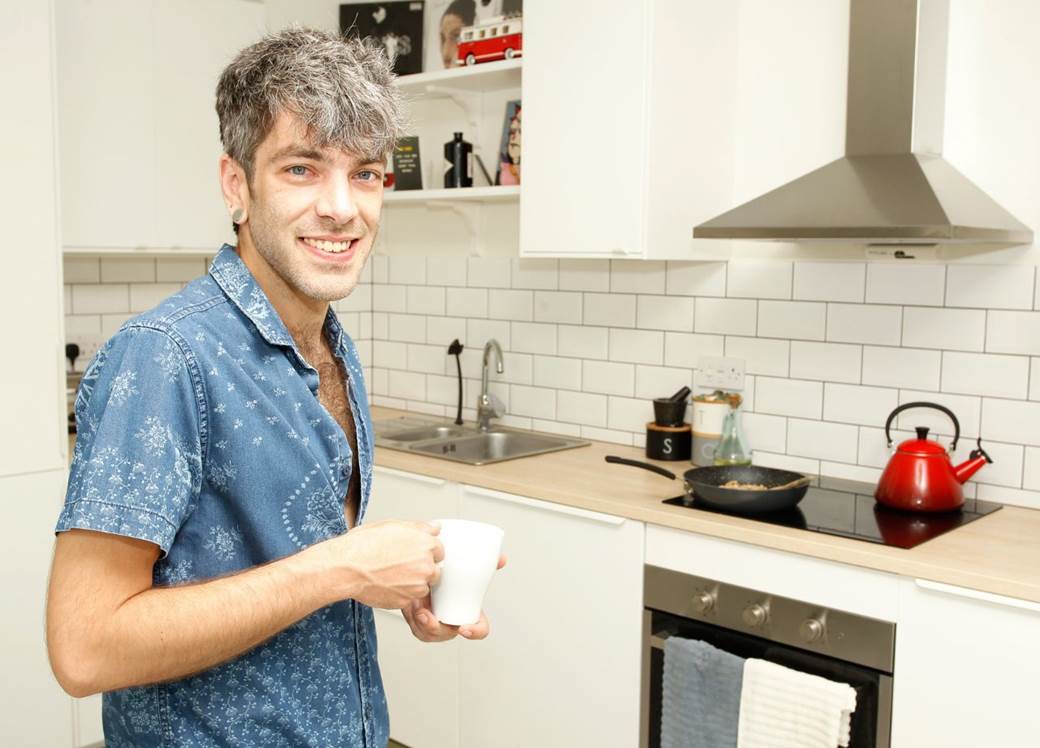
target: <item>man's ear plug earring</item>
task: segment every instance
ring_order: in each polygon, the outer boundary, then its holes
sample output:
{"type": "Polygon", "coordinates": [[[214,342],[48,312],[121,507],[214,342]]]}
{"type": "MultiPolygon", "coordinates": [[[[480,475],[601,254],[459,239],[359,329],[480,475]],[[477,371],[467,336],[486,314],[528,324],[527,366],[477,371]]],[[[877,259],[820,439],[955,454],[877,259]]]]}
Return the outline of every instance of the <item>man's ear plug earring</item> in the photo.
{"type": "Polygon", "coordinates": [[[236,208],[231,215],[233,223],[237,224],[241,224],[244,220],[245,216],[245,211],[241,208],[236,208]]]}

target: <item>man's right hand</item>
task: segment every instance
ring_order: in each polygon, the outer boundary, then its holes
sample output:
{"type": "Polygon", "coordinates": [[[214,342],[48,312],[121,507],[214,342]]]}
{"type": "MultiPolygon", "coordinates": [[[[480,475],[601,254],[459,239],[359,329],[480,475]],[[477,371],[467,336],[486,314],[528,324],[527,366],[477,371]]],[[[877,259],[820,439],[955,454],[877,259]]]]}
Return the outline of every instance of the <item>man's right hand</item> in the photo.
{"type": "Polygon", "coordinates": [[[440,571],[436,564],[444,558],[443,546],[438,538],[440,526],[419,522],[388,520],[361,525],[340,536],[311,547],[320,552],[329,572],[329,579],[336,599],[352,598],[371,607],[399,609],[426,597],[439,577],[440,571]]]}

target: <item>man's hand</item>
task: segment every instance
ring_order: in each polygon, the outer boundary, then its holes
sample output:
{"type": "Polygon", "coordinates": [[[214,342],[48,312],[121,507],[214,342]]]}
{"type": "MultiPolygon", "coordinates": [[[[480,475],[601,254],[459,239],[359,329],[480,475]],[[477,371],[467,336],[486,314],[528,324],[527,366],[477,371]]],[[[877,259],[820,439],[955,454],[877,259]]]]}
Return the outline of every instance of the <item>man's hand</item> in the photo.
{"type": "MultiPolygon", "coordinates": [[[[490,628],[486,614],[482,610],[478,623],[458,626],[441,623],[432,612],[431,596],[427,595],[421,600],[415,600],[403,608],[402,612],[414,636],[424,642],[441,642],[450,640],[460,635],[467,639],[476,640],[484,639],[488,636],[490,628]]],[[[506,564],[506,557],[502,554],[499,559],[497,569],[503,568],[506,564]]]]}

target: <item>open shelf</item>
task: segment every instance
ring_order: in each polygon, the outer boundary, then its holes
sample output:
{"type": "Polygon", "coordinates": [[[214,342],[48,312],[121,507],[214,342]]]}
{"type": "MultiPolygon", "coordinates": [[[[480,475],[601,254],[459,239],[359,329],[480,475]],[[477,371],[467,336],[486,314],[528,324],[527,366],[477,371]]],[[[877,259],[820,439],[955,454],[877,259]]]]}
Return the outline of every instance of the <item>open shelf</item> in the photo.
{"type": "Polygon", "coordinates": [[[415,203],[433,201],[458,202],[476,202],[489,203],[518,201],[520,193],[520,186],[490,186],[480,187],[445,189],[435,189],[392,191],[384,193],[384,203],[388,204],[397,203],[415,203]]]}
{"type": "Polygon", "coordinates": [[[402,76],[397,79],[397,86],[402,92],[415,97],[445,97],[462,92],[472,93],[519,88],[521,84],[522,59],[512,59],[478,64],[474,65],[402,76]]]}

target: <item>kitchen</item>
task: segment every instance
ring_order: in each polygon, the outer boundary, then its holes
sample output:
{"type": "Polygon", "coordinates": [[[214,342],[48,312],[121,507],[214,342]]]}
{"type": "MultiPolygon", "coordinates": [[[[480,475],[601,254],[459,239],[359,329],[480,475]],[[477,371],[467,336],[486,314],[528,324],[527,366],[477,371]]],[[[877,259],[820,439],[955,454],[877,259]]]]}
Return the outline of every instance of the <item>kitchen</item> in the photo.
{"type": "MultiPolygon", "coordinates": [[[[525,56],[465,89],[439,78],[407,83],[423,154],[435,154],[454,128],[470,134],[486,161],[498,144],[504,102],[524,97],[524,187],[462,199],[388,191],[381,236],[359,288],[335,308],[358,344],[377,422],[402,416],[455,419],[459,387],[450,342],[462,341],[463,422],[476,422],[485,342],[498,340],[503,371],[489,370],[489,390],[502,404],[496,424],[593,442],[578,448],[477,467],[379,447],[371,518],[479,517],[505,528],[509,566],[493,580],[485,603],[494,629],[489,640],[428,646],[414,641],[398,615],[379,612],[380,660],[391,709],[391,736],[405,745],[636,745],[643,737],[646,565],[893,624],[891,745],[1012,745],[1037,728],[1021,663],[1035,659],[1040,620],[1040,434],[1032,360],[1040,354],[1034,242],[909,246],[916,259],[896,260],[861,243],[692,239],[692,228],[842,156],[845,150],[850,5],[843,2],[631,3],[606,15],[525,0],[525,56]],[[875,484],[890,457],[884,420],[901,403],[935,401],[956,413],[962,436],[952,462],[966,461],[978,437],[993,460],[964,485],[966,498],[1005,505],[998,511],[909,550],[661,504],[683,490],[659,476],[602,462],[607,454],[644,459],[652,399],[697,384],[703,356],[742,362],[743,425],[756,465],[875,484]],[[590,158],[577,149],[627,157],[590,158]]],[[[100,739],[97,699],[72,704],[50,675],[39,627],[53,530],[65,483],[63,343],[80,339],[83,358],[128,319],[201,275],[229,228],[213,177],[218,150],[211,81],[234,49],[292,21],[335,29],[339,2],[54,3],[50,14],[23,2],[4,48],[9,70],[40,66],[15,80],[28,117],[7,123],[11,141],[31,144],[11,175],[28,187],[9,197],[18,244],[37,248],[8,275],[5,304],[20,355],[53,366],[8,370],[5,403],[19,434],[5,437],[5,497],[36,496],[12,509],[19,541],[8,550],[9,588],[18,596],[8,638],[19,679],[5,686],[5,732],[12,744],[91,745],[100,739]],[[182,39],[201,50],[186,59],[182,39]]],[[[926,143],[1026,227],[1040,226],[1040,104],[1023,94],[1040,64],[1033,41],[1040,17],[1031,3],[957,1],[949,9],[944,93],[926,143]]],[[[926,424],[945,446],[953,439],[949,418],[917,410],[900,418],[892,435],[897,445],[926,424]]],[[[680,474],[691,465],[657,462],[680,474]]]]}

